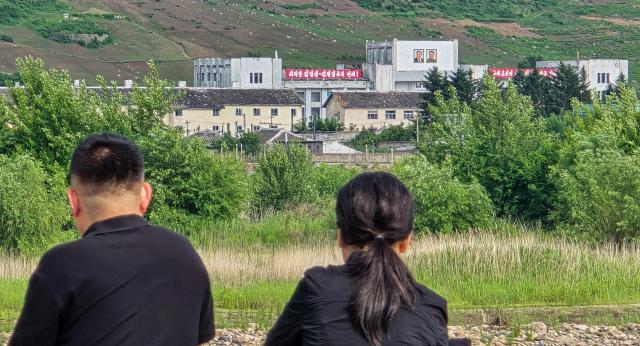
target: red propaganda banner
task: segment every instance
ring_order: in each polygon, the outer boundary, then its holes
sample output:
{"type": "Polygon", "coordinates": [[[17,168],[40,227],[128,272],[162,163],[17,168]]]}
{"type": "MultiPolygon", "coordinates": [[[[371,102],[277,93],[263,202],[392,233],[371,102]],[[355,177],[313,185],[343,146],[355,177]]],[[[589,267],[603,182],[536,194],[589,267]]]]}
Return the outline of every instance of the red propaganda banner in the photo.
{"type": "MultiPolygon", "coordinates": [[[[492,76],[497,79],[511,79],[515,76],[518,71],[522,71],[526,77],[528,75],[535,70],[533,69],[528,69],[506,68],[490,68],[488,73],[492,76]]],[[[538,68],[537,70],[541,76],[551,78],[555,77],[557,69],[555,68],[538,68]]]]}
{"type": "Polygon", "coordinates": [[[314,80],[337,79],[362,79],[362,71],[357,69],[345,69],[341,70],[335,69],[285,69],[285,79],[298,79],[303,80],[307,79],[314,80]]]}

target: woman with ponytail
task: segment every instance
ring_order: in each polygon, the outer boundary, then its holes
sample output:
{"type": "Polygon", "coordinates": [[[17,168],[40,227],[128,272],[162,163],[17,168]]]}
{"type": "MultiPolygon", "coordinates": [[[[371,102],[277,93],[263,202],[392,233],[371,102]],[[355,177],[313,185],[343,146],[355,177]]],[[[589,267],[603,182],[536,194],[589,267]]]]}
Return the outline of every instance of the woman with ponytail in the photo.
{"type": "Polygon", "coordinates": [[[408,251],[413,236],[414,203],[406,187],[396,178],[389,173],[361,173],[344,186],[338,194],[336,212],[338,228],[338,242],[343,254],[345,265],[313,268],[307,271],[281,316],[267,337],[266,345],[312,345],[345,346],[430,345],[448,345],[446,301],[431,290],[415,282],[411,273],[399,255],[408,251]]]}

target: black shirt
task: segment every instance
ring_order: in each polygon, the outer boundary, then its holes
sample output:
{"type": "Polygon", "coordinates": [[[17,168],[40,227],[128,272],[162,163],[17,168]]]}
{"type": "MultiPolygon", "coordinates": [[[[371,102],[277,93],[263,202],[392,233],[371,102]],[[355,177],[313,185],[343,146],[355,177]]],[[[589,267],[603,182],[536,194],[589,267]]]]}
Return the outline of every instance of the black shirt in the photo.
{"type": "MultiPolygon", "coordinates": [[[[335,346],[339,345],[360,346],[370,346],[366,340],[352,322],[348,309],[357,280],[347,273],[347,268],[350,264],[349,259],[345,266],[313,267],[307,271],[280,317],[267,336],[266,346],[303,345],[320,345],[335,346]]],[[[401,306],[391,323],[384,345],[448,345],[446,301],[435,293],[420,284],[414,311],[401,306]]]]}
{"type": "Polygon", "coordinates": [[[128,215],[110,219],[93,224],[79,240],[57,246],[44,255],[30,280],[23,309],[9,345],[170,345],[183,346],[200,344],[211,339],[214,333],[213,306],[208,275],[200,258],[188,241],[178,234],[150,225],[140,216],[128,215]]]}

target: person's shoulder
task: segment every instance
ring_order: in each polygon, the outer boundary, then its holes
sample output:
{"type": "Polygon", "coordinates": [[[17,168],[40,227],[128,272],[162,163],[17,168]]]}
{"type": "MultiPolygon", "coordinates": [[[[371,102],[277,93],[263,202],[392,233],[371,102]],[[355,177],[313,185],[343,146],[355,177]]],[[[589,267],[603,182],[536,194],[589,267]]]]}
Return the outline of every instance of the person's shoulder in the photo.
{"type": "Polygon", "coordinates": [[[447,300],[432,290],[421,284],[417,285],[418,292],[417,303],[424,307],[436,308],[441,310],[446,313],[447,307],[447,300]]]}
{"type": "Polygon", "coordinates": [[[317,266],[307,269],[302,280],[302,284],[306,286],[309,291],[321,292],[331,290],[336,286],[343,286],[344,279],[348,276],[344,273],[343,266],[330,265],[328,266],[317,266]]]}

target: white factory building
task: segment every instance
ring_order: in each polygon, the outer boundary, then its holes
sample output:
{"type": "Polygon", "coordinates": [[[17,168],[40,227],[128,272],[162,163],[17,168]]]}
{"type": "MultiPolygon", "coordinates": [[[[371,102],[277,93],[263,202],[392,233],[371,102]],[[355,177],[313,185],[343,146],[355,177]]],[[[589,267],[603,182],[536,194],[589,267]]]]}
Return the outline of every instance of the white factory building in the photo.
{"type": "Polygon", "coordinates": [[[277,89],[282,88],[282,60],[278,57],[276,52],[275,58],[265,58],[249,57],[225,59],[215,58],[193,59],[194,87],[199,88],[225,88],[248,89],[277,89]]]}
{"type": "Polygon", "coordinates": [[[373,90],[378,91],[424,91],[423,83],[425,74],[435,66],[443,73],[452,73],[458,69],[458,40],[440,41],[403,41],[395,40],[382,42],[366,41],[366,63],[363,67],[364,76],[371,80],[373,90]]]}
{"type": "Polygon", "coordinates": [[[629,67],[628,60],[612,59],[591,59],[587,60],[548,61],[539,61],[535,64],[537,68],[555,68],[559,67],[561,62],[576,68],[580,71],[584,68],[591,89],[597,92],[600,98],[604,98],[609,85],[614,84],[618,78],[622,73],[628,80],[629,74],[629,67]]]}

